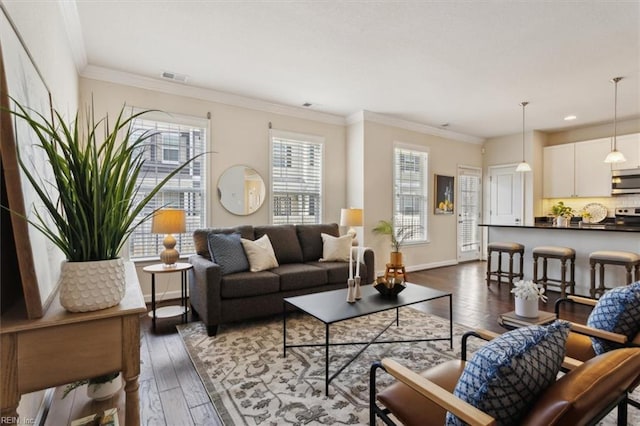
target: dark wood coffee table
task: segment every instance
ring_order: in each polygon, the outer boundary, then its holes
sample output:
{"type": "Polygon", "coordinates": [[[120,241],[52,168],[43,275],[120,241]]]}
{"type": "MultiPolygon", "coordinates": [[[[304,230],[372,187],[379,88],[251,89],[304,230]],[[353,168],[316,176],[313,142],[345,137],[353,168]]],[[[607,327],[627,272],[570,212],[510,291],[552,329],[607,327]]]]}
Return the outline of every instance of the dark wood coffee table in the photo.
{"type": "Polygon", "coordinates": [[[354,303],[346,303],[347,288],[345,282],[345,289],[310,294],[283,299],[283,341],[284,357],[288,348],[325,346],[325,394],[328,394],[329,383],[364,351],[372,344],[408,342],[437,341],[449,340],[451,349],[453,346],[452,307],[452,294],[423,286],[406,283],[406,289],[395,298],[383,298],[372,285],[362,286],[362,298],[354,303]],[[414,304],[444,298],[449,297],[449,315],[450,325],[448,337],[405,340],[376,340],[393,324],[399,325],[399,308],[414,304]],[[367,342],[348,342],[330,343],[330,324],[393,309],[396,309],[396,318],[381,330],[377,335],[367,342]],[[291,305],[301,311],[312,316],[325,324],[325,344],[287,344],[287,305],[291,305]],[[329,347],[339,345],[362,345],[366,345],[361,349],[332,375],[329,375],[329,347]]]}

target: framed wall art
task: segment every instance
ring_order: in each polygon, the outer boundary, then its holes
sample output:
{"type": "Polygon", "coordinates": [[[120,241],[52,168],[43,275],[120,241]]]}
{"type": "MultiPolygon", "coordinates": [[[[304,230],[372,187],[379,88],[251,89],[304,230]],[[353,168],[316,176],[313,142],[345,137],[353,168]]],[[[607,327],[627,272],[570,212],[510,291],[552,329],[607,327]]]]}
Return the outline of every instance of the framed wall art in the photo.
{"type": "Polygon", "coordinates": [[[33,187],[23,173],[18,160],[18,151],[22,160],[27,166],[39,170],[44,177],[44,182],[49,182],[47,190],[57,192],[55,181],[47,178],[52,175],[51,165],[46,161],[44,151],[38,148],[37,136],[25,122],[8,113],[6,109],[15,109],[15,101],[46,117],[52,116],[50,92],[30,54],[4,8],[0,4],[0,104],[3,109],[0,113],[0,155],[8,205],[11,212],[11,226],[13,233],[13,241],[3,236],[2,248],[15,250],[18,265],[11,274],[11,283],[2,282],[2,286],[8,285],[21,286],[28,318],[32,319],[41,317],[54,296],[56,290],[60,273],[61,263],[65,258],[62,252],[38,230],[27,222],[24,218],[35,219],[38,214],[50,217],[41,203],[33,187]]]}
{"type": "Polygon", "coordinates": [[[454,196],[455,192],[454,181],[454,176],[449,176],[439,175],[435,174],[435,207],[434,214],[445,214],[453,215],[454,211],[454,196]]]}

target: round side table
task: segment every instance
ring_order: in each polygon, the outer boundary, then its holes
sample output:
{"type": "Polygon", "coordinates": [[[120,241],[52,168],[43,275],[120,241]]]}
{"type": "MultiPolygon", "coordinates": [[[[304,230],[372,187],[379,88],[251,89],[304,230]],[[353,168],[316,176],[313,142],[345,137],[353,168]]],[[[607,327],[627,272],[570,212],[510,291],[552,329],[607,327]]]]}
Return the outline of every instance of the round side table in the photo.
{"type": "Polygon", "coordinates": [[[164,264],[155,264],[144,267],[143,271],[151,274],[151,286],[152,284],[151,295],[152,299],[151,304],[152,309],[149,315],[152,318],[153,330],[156,331],[156,318],[167,318],[177,316],[182,316],[182,321],[187,322],[188,307],[186,302],[187,296],[187,273],[193,266],[189,263],[176,263],[175,265],[167,266],[164,264]],[[156,308],[156,299],[155,280],[156,274],[176,273],[181,272],[181,304],[156,308]]]}

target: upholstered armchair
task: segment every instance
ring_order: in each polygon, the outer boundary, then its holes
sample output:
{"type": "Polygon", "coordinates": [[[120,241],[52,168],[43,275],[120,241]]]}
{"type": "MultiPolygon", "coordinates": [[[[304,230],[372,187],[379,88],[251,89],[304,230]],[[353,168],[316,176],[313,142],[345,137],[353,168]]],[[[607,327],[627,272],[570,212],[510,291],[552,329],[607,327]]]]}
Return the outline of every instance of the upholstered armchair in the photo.
{"type": "MultiPolygon", "coordinates": [[[[626,405],[628,391],[636,386],[640,378],[640,348],[626,348],[611,351],[582,363],[565,357],[562,366],[568,372],[545,388],[522,412],[514,424],[529,426],[536,425],[588,425],[595,424],[614,408],[618,407],[618,425],[626,425],[627,420],[626,405]]],[[[419,374],[391,359],[385,359],[372,365],[370,375],[370,421],[373,426],[378,416],[385,424],[392,425],[397,421],[405,425],[444,425],[448,412],[453,414],[458,425],[461,421],[473,425],[498,425],[497,419],[453,394],[464,373],[465,367],[473,361],[466,361],[466,340],[472,335],[484,338],[495,337],[493,333],[481,331],[476,333],[467,333],[463,338],[462,359],[448,361],[427,370],[419,374]],[[376,388],[376,373],[383,370],[397,379],[395,383],[378,392],[376,388]]]]}

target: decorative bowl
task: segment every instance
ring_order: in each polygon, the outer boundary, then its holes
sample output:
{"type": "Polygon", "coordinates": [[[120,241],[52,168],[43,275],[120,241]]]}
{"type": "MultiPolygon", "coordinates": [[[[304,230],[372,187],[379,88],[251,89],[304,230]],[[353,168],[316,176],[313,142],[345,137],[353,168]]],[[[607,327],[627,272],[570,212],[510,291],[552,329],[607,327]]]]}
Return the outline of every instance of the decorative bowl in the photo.
{"type": "Polygon", "coordinates": [[[396,278],[392,278],[386,279],[383,277],[377,277],[374,287],[383,297],[394,298],[402,291],[406,288],[406,286],[403,279],[396,278]]]}

